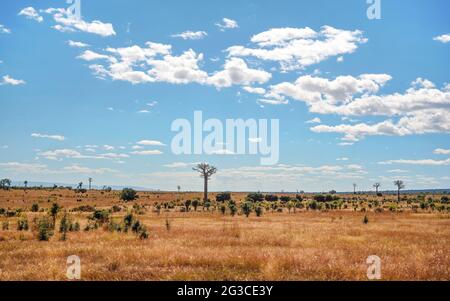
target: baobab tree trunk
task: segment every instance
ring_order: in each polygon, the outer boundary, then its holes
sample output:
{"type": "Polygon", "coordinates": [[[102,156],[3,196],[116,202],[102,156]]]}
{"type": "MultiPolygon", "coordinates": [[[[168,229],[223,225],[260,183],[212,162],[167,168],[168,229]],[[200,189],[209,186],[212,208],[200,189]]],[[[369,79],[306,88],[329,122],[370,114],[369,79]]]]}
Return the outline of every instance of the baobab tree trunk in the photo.
{"type": "Polygon", "coordinates": [[[208,199],[208,180],[206,176],[204,179],[204,201],[205,203],[208,199]]]}
{"type": "Polygon", "coordinates": [[[400,201],[400,189],[398,189],[398,194],[397,192],[398,200],[398,204],[400,201]]]}

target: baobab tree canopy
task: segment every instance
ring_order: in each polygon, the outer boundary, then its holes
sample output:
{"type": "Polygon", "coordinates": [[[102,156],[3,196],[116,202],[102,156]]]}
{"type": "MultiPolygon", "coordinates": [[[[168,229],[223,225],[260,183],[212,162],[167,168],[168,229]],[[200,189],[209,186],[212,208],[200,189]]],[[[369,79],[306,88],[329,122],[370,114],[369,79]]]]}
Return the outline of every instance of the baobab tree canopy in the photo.
{"type": "Polygon", "coordinates": [[[192,169],[200,173],[200,177],[204,179],[204,201],[206,202],[208,199],[207,195],[208,193],[208,181],[211,177],[211,176],[217,172],[217,168],[207,163],[200,163],[195,167],[192,169]]]}

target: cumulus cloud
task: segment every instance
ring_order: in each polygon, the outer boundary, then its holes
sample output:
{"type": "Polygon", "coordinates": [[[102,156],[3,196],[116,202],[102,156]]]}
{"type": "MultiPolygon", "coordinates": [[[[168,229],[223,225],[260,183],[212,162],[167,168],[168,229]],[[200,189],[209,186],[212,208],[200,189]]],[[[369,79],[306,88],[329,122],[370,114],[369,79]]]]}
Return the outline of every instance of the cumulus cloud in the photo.
{"type": "Polygon", "coordinates": [[[2,79],[3,79],[0,83],[0,85],[11,85],[15,86],[18,85],[22,85],[26,83],[24,80],[16,79],[13,78],[8,75],[4,75],[2,79]]]}
{"type": "Polygon", "coordinates": [[[138,141],[137,144],[143,146],[141,145],[146,146],[164,146],[166,145],[162,143],[162,142],[154,140],[140,140],[142,141],[138,141]]]}
{"type": "Polygon", "coordinates": [[[306,121],[306,123],[311,124],[317,123],[321,123],[321,119],[317,117],[314,118],[310,120],[306,121]]]}
{"type": "Polygon", "coordinates": [[[228,29],[234,29],[239,27],[237,22],[234,20],[227,18],[223,18],[222,21],[215,24],[221,31],[224,31],[228,29]]]}
{"type": "Polygon", "coordinates": [[[32,132],[31,137],[38,138],[45,138],[53,140],[62,141],[66,140],[66,137],[61,135],[52,135],[37,133],[33,133],[32,132]]]}
{"type": "Polygon", "coordinates": [[[36,21],[40,23],[41,22],[43,21],[43,17],[39,15],[39,14],[36,9],[35,9],[32,7],[26,7],[20,11],[18,15],[20,16],[24,16],[28,19],[31,19],[36,21]]]}
{"type": "Polygon", "coordinates": [[[449,43],[450,41],[450,34],[442,34],[444,35],[437,36],[433,38],[433,40],[438,41],[444,43],[449,43]]]}
{"type": "Polygon", "coordinates": [[[11,30],[9,28],[5,27],[5,25],[0,24],[0,33],[6,34],[10,34],[11,32],[11,30]]]}
{"type": "Polygon", "coordinates": [[[380,135],[394,135],[398,136],[433,133],[450,133],[450,91],[447,86],[442,89],[436,88],[434,83],[426,79],[418,78],[412,82],[410,87],[403,93],[397,93],[378,95],[379,90],[392,78],[386,74],[364,74],[357,77],[349,76],[340,76],[332,80],[308,75],[299,77],[294,83],[285,82],[272,86],[265,96],[280,101],[291,99],[306,102],[310,112],[321,114],[334,114],[346,116],[385,116],[390,118],[374,124],[361,122],[356,124],[320,125],[310,128],[315,132],[340,133],[344,135],[343,140],[349,142],[355,142],[367,136],[380,135]]]}
{"type": "Polygon", "coordinates": [[[105,53],[100,54],[89,50],[84,51],[78,58],[88,61],[94,61],[97,63],[88,66],[96,76],[103,79],[109,77],[115,80],[127,81],[133,84],[160,82],[175,84],[183,84],[196,83],[204,85],[212,85],[218,88],[229,87],[232,85],[248,85],[254,83],[265,83],[271,78],[271,74],[265,71],[256,69],[249,68],[243,59],[239,58],[231,58],[227,60],[224,66],[224,70],[216,72],[211,75],[201,69],[200,65],[203,61],[204,57],[202,53],[197,54],[194,50],[190,49],[177,56],[172,54],[171,45],[147,42],[145,47],[141,47],[137,45],[121,48],[107,48],[105,53]],[[100,62],[105,60],[107,64],[100,62]]]}
{"type": "Polygon", "coordinates": [[[60,31],[65,32],[69,32],[80,31],[94,34],[99,35],[104,37],[116,35],[112,23],[104,23],[100,21],[96,20],[89,22],[83,20],[83,19],[75,17],[69,10],[62,8],[50,8],[45,10],[45,12],[52,15],[54,20],[57,24],[53,28],[60,31]]]}
{"type": "Polygon", "coordinates": [[[75,164],[73,165],[67,166],[62,169],[64,172],[80,174],[96,174],[115,173],[119,171],[113,169],[107,168],[91,168],[82,166],[75,164]]]}
{"type": "Polygon", "coordinates": [[[435,154],[446,155],[450,155],[450,149],[446,149],[438,148],[434,150],[433,153],[435,154]]]}
{"type": "Polygon", "coordinates": [[[244,90],[249,93],[258,94],[262,95],[266,93],[266,91],[265,89],[260,87],[256,87],[244,86],[243,89],[244,90]]]}
{"type": "Polygon", "coordinates": [[[395,164],[399,164],[420,165],[429,165],[433,166],[450,165],[450,157],[449,159],[443,160],[425,159],[413,160],[407,159],[391,160],[378,162],[378,164],[386,165],[395,164]]]}
{"type": "Polygon", "coordinates": [[[172,35],[172,37],[179,38],[181,38],[185,40],[197,40],[202,39],[207,36],[207,33],[204,31],[195,31],[197,32],[190,31],[186,31],[181,33],[172,35]]]}
{"type": "Polygon", "coordinates": [[[131,152],[131,154],[136,155],[144,156],[151,155],[159,155],[164,153],[158,150],[144,150],[142,151],[135,151],[131,152]]]}
{"type": "Polygon", "coordinates": [[[227,60],[224,66],[224,70],[217,72],[208,79],[208,83],[218,88],[227,87],[234,85],[248,85],[253,83],[257,83],[261,84],[266,82],[271,79],[271,74],[263,70],[252,69],[248,67],[244,60],[239,58],[232,58],[227,60]]]}
{"type": "Polygon", "coordinates": [[[56,150],[51,150],[38,153],[38,156],[42,157],[49,160],[56,160],[60,161],[64,159],[86,159],[115,160],[119,159],[128,158],[129,156],[128,154],[112,153],[106,153],[95,155],[85,155],[75,150],[69,149],[58,149],[56,150]]]}
{"type": "Polygon", "coordinates": [[[250,48],[238,45],[227,48],[228,56],[243,57],[249,56],[258,58],[263,60],[279,62],[282,70],[286,71],[302,69],[308,66],[319,63],[331,57],[354,52],[358,47],[359,44],[365,43],[367,39],[363,37],[363,33],[359,30],[351,31],[334,28],[330,26],[323,26],[320,31],[315,31],[308,27],[304,28],[274,28],[256,35],[251,38],[251,42],[255,44],[256,48],[250,48]]]}
{"type": "Polygon", "coordinates": [[[83,48],[88,47],[91,45],[82,42],[70,40],[69,40],[66,42],[70,45],[68,46],[79,48],[83,48]]]}

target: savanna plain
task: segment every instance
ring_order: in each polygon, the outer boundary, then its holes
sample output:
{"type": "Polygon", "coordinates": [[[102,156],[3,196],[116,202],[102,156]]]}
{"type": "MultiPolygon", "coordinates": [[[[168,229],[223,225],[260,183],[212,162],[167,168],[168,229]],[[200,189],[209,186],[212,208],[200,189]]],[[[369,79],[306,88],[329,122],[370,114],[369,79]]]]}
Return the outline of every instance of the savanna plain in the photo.
{"type": "Polygon", "coordinates": [[[74,254],[81,259],[81,280],[367,280],[367,257],[374,254],[381,259],[381,280],[450,280],[450,207],[448,196],[440,194],[404,194],[399,200],[395,194],[271,194],[249,193],[209,193],[210,201],[204,202],[202,192],[149,192],[55,188],[0,189],[0,280],[67,280],[67,257],[74,254]]]}

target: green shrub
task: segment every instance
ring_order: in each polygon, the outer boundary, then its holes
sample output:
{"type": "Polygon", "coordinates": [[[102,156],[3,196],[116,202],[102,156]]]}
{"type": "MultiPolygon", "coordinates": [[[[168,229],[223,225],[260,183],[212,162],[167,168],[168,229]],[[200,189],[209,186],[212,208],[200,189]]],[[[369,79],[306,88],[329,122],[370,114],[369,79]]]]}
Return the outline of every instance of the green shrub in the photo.
{"type": "Polygon", "coordinates": [[[222,214],[225,215],[226,213],[226,207],[223,203],[222,205],[220,205],[219,209],[222,214]]]}
{"type": "Polygon", "coordinates": [[[126,202],[133,201],[138,198],[137,192],[134,189],[130,188],[124,188],[121,193],[120,198],[122,200],[126,202]]]}
{"type": "Polygon", "coordinates": [[[230,203],[228,206],[230,211],[231,216],[235,216],[236,215],[237,211],[238,210],[236,205],[234,203],[230,203]]]}
{"type": "Polygon", "coordinates": [[[27,231],[29,229],[28,220],[26,217],[21,217],[18,221],[17,230],[20,231],[27,231]]]}
{"type": "Polygon", "coordinates": [[[224,193],[220,193],[216,195],[216,201],[219,202],[223,203],[224,202],[231,200],[231,194],[228,192],[222,192],[224,193]]]}
{"type": "Polygon", "coordinates": [[[46,217],[42,217],[44,218],[39,219],[37,224],[38,226],[38,240],[41,241],[48,241],[51,236],[53,236],[53,229],[54,225],[50,219],[46,217]]]}
{"type": "Polygon", "coordinates": [[[260,206],[256,206],[255,209],[255,213],[257,217],[261,217],[263,213],[263,208],[260,206]]]}
{"type": "Polygon", "coordinates": [[[38,212],[39,210],[39,205],[37,203],[33,203],[35,204],[32,204],[31,209],[32,212],[38,212]]]}
{"type": "Polygon", "coordinates": [[[368,224],[369,220],[367,216],[365,215],[363,219],[363,223],[366,224],[368,224]]]}
{"type": "Polygon", "coordinates": [[[241,206],[242,211],[245,216],[248,217],[249,217],[249,216],[252,211],[252,203],[247,201],[248,202],[244,202],[241,206]]]}

